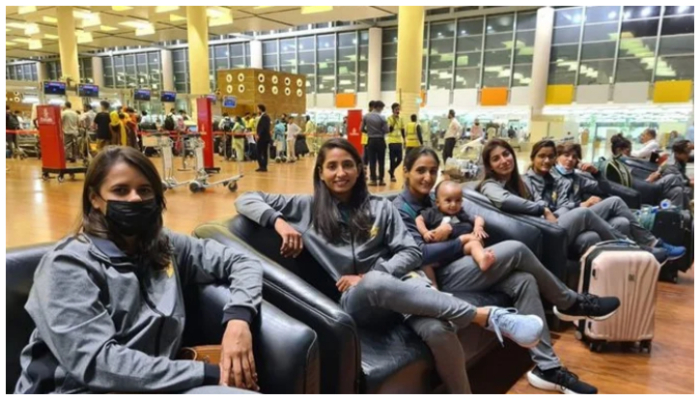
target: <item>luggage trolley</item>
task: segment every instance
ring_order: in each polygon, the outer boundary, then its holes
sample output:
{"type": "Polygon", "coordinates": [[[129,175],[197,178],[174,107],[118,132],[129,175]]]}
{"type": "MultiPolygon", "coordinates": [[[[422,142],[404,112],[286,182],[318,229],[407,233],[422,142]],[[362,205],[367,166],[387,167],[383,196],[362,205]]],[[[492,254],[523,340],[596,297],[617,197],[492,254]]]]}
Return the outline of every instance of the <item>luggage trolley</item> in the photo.
{"type": "Polygon", "coordinates": [[[483,169],[483,163],[481,157],[481,153],[484,143],[484,139],[479,138],[465,143],[459,143],[456,151],[454,157],[448,159],[445,163],[445,170],[450,169],[458,169],[467,181],[472,181],[478,179],[483,169]]]}
{"type": "Polygon", "coordinates": [[[156,149],[161,155],[163,171],[162,183],[164,190],[173,189],[177,187],[187,185],[191,181],[178,182],[174,176],[174,161],[172,149],[172,145],[173,141],[170,137],[170,133],[152,132],[147,135],[143,135],[142,138],[144,148],[151,147],[156,149]]]}
{"type": "Polygon", "coordinates": [[[200,133],[191,133],[183,135],[189,143],[190,148],[194,150],[196,166],[195,169],[195,178],[189,182],[189,188],[192,193],[203,192],[207,188],[221,184],[228,187],[229,191],[236,192],[238,187],[237,182],[243,177],[241,160],[237,159],[237,174],[231,177],[213,182],[209,182],[209,175],[204,166],[204,144],[200,133]]]}

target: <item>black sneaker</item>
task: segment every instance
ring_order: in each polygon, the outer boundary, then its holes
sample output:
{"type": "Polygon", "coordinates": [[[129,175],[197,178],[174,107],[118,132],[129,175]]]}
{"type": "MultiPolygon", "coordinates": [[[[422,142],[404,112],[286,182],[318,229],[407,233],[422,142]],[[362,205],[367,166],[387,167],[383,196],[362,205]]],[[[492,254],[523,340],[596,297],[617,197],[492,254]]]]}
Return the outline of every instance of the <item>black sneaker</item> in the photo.
{"type": "Polygon", "coordinates": [[[392,183],[397,182],[396,178],[392,176],[390,179],[390,180],[392,183]]]}
{"type": "Polygon", "coordinates": [[[585,293],[579,295],[577,300],[572,307],[566,310],[559,310],[555,305],[554,310],[555,315],[561,320],[566,321],[576,321],[581,319],[588,318],[598,321],[604,320],[610,317],[616,312],[620,305],[620,300],[616,297],[599,297],[589,293],[585,293]]]}
{"type": "Polygon", "coordinates": [[[530,384],[538,389],[552,391],[558,391],[565,394],[597,394],[598,390],[593,386],[586,383],[580,380],[577,375],[569,371],[563,367],[556,368],[546,371],[542,371],[537,367],[527,373],[527,378],[530,384]]]}
{"type": "Polygon", "coordinates": [[[378,186],[386,186],[386,183],[382,180],[383,181],[379,181],[378,186]]]}
{"type": "Polygon", "coordinates": [[[375,181],[369,181],[371,182],[367,185],[370,186],[377,186],[377,182],[375,181]]]}

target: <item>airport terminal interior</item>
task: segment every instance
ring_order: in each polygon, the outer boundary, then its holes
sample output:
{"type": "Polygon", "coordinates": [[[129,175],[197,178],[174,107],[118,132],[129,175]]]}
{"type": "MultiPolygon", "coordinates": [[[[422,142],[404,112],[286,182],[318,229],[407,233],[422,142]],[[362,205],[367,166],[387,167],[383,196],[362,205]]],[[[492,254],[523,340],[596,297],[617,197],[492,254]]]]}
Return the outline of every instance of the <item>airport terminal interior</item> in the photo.
{"type": "Polygon", "coordinates": [[[243,390],[290,394],[481,393],[534,394],[553,393],[649,394],[694,393],[694,6],[561,6],[6,6],[6,191],[7,393],[225,393],[243,390]],[[452,188],[461,214],[447,211],[452,188]]]}

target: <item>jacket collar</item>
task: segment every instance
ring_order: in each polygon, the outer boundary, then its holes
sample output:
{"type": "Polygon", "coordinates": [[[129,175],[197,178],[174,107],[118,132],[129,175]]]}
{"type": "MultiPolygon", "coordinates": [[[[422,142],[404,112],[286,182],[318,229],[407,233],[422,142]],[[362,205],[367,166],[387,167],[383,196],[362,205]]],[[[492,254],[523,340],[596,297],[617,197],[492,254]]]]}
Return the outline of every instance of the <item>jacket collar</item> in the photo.
{"type": "Polygon", "coordinates": [[[413,196],[408,187],[404,187],[404,189],[400,195],[407,204],[416,211],[419,211],[433,206],[433,202],[430,195],[425,198],[421,201],[413,196]]]}
{"type": "Polygon", "coordinates": [[[101,238],[86,234],[82,234],[87,238],[88,238],[91,244],[89,250],[91,254],[98,258],[115,266],[136,266],[136,261],[134,257],[130,257],[117,247],[115,243],[108,239],[101,238]]]}

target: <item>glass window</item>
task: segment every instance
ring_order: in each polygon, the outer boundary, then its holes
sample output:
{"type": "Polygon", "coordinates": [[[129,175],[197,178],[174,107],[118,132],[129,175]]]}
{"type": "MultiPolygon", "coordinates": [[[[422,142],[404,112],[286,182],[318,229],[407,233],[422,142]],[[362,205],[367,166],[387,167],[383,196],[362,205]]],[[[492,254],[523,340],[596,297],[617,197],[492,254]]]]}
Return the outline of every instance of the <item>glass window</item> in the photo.
{"type": "Polygon", "coordinates": [[[548,83],[551,84],[574,84],[575,82],[576,72],[578,68],[578,62],[574,61],[565,61],[567,62],[550,63],[548,83]]]}
{"type": "Polygon", "coordinates": [[[457,53],[467,52],[472,51],[481,51],[483,36],[481,35],[476,36],[458,37],[457,42],[457,53]]]}
{"type": "Polygon", "coordinates": [[[477,67],[481,65],[481,60],[482,56],[481,52],[473,52],[469,53],[458,54],[457,57],[456,64],[458,68],[461,67],[477,67]]]}
{"type": "Polygon", "coordinates": [[[694,33],[694,16],[685,16],[683,17],[676,17],[664,18],[663,22],[662,31],[661,35],[673,35],[694,33]]]}
{"type": "Polygon", "coordinates": [[[536,12],[525,12],[517,14],[517,30],[519,31],[528,30],[532,30],[536,29],[537,16],[536,12]]]}
{"type": "Polygon", "coordinates": [[[368,45],[369,43],[369,32],[366,30],[362,30],[364,31],[360,31],[360,45],[368,45]]]}
{"type": "Polygon", "coordinates": [[[355,31],[350,33],[340,33],[338,36],[338,46],[339,48],[350,47],[354,48],[357,42],[356,35],[355,31]]]}
{"type": "Polygon", "coordinates": [[[560,9],[555,11],[555,18],[554,25],[555,27],[577,25],[581,23],[583,15],[582,14],[582,8],[568,8],[566,9],[560,9]]]}
{"type": "Polygon", "coordinates": [[[610,40],[614,41],[617,40],[618,28],[618,22],[608,23],[590,25],[587,24],[584,30],[583,42],[602,41],[610,40]]]}
{"type": "Polygon", "coordinates": [[[661,6],[624,6],[623,17],[624,20],[637,19],[645,18],[658,17],[660,14],[661,6]]]}
{"type": "Polygon", "coordinates": [[[494,66],[488,67],[484,67],[483,87],[508,87],[510,79],[511,74],[511,70],[510,66],[494,66]]]}
{"type": "Polygon", "coordinates": [[[382,62],[381,67],[381,71],[384,72],[396,72],[396,66],[397,60],[395,59],[383,59],[382,62]]]}
{"type": "Polygon", "coordinates": [[[490,34],[486,36],[486,40],[485,47],[486,50],[509,49],[513,47],[513,33],[504,33],[502,34],[490,34]]]}
{"type": "Polygon", "coordinates": [[[356,73],[356,66],[355,62],[339,62],[338,65],[338,75],[345,75],[350,74],[355,75],[356,73]]]}
{"type": "Polygon", "coordinates": [[[580,33],[581,27],[577,26],[576,27],[560,28],[554,29],[553,34],[552,45],[564,44],[568,44],[579,43],[580,39],[580,33]]]}
{"type": "Polygon", "coordinates": [[[580,66],[579,77],[579,85],[612,84],[613,74],[614,60],[598,60],[596,61],[590,61],[582,62],[580,66]]]}
{"type": "Polygon", "coordinates": [[[228,59],[229,55],[229,49],[228,45],[220,45],[214,47],[214,52],[215,58],[220,59],[228,59]]]}
{"type": "Polygon", "coordinates": [[[103,57],[103,71],[105,86],[108,87],[114,87],[115,82],[114,81],[112,61],[112,57],[103,57]]]}
{"type": "Polygon", "coordinates": [[[350,47],[352,48],[339,48],[338,51],[338,61],[355,61],[357,57],[356,48],[354,47],[350,47]]]}
{"type": "Polygon", "coordinates": [[[511,59],[511,50],[508,49],[506,50],[484,51],[484,66],[505,65],[510,65],[511,59]]]}
{"type": "Polygon", "coordinates": [[[137,63],[140,64],[146,64],[147,62],[147,54],[145,53],[140,53],[142,54],[137,54],[137,63]]]}
{"type": "MultiPolygon", "coordinates": [[[[318,62],[335,62],[335,50],[332,50],[327,49],[323,50],[318,50],[318,62]]],[[[301,61],[301,56],[302,52],[300,52],[300,59],[301,61]]],[[[313,58],[313,53],[310,53],[312,56],[313,58]]]]}
{"type": "MultiPolygon", "coordinates": [[[[280,55],[280,63],[283,67],[296,66],[296,55],[293,53],[283,53],[281,54],[280,55]]],[[[313,52],[303,52],[299,54],[310,54],[313,58],[313,52]]],[[[312,63],[314,62],[313,60],[312,63]]]]}
{"type": "Polygon", "coordinates": [[[511,86],[516,87],[525,86],[529,86],[530,82],[531,82],[532,64],[521,64],[519,65],[514,65],[513,70],[513,77],[511,86]]]}
{"type": "Polygon", "coordinates": [[[398,42],[398,30],[397,28],[394,28],[390,29],[383,29],[382,32],[382,43],[394,43],[398,42]]]}
{"type": "Polygon", "coordinates": [[[686,36],[681,36],[661,37],[661,42],[659,46],[659,55],[688,54],[694,54],[694,35],[688,35],[686,36]]]}
{"type": "Polygon", "coordinates": [[[654,64],[654,57],[647,57],[645,58],[619,59],[618,61],[615,82],[651,82],[652,71],[654,64]]]}
{"type": "Polygon", "coordinates": [[[694,12],[694,7],[692,6],[666,6],[665,11],[665,15],[672,15],[689,14],[693,14],[694,12]]]}
{"type": "MultiPolygon", "coordinates": [[[[318,36],[317,39],[317,44],[318,44],[317,48],[320,50],[335,49],[335,35],[325,35],[323,36],[318,36]]],[[[301,41],[300,39],[300,43],[301,45],[301,41]]]]}
{"type": "Polygon", "coordinates": [[[566,61],[577,60],[578,56],[578,51],[579,45],[578,44],[574,45],[552,46],[550,56],[550,61],[566,61]]]}
{"type": "Polygon", "coordinates": [[[656,81],[677,80],[694,80],[694,58],[692,54],[687,56],[665,57],[659,57],[657,62],[655,79],[656,81]]]}
{"type": "Polygon", "coordinates": [[[396,74],[395,72],[387,73],[382,72],[381,79],[381,90],[384,91],[392,91],[396,90],[396,74]]]}
{"type": "Polygon", "coordinates": [[[229,60],[228,58],[226,59],[216,59],[214,65],[216,70],[225,70],[229,68],[229,60]]]}
{"type": "Polygon", "coordinates": [[[653,20],[642,20],[626,22],[622,22],[621,34],[621,38],[630,38],[653,37],[657,36],[658,32],[658,18],[653,20]]]}
{"type": "Polygon", "coordinates": [[[646,57],[654,57],[657,38],[653,38],[637,39],[638,38],[626,39],[621,39],[620,41],[618,57],[635,57],[639,58],[646,57]]]}
{"type": "Polygon", "coordinates": [[[616,42],[596,42],[594,43],[583,43],[581,53],[581,60],[603,59],[608,58],[614,58],[615,56],[616,42]]]}
{"type": "Polygon", "coordinates": [[[533,59],[535,35],[535,31],[527,31],[523,32],[518,32],[516,37],[515,48],[515,58],[514,63],[517,64],[527,63],[531,63],[533,59]]]}
{"type": "Polygon", "coordinates": [[[455,89],[475,88],[479,88],[480,78],[480,68],[469,68],[463,69],[457,68],[455,75],[455,89]]]}
{"type": "MultiPolygon", "coordinates": [[[[244,55],[244,45],[239,43],[240,44],[230,44],[230,56],[233,57],[243,57],[244,55]]],[[[273,53],[277,53],[277,42],[278,41],[274,40],[272,41],[268,41],[268,50],[270,46],[269,42],[274,43],[274,49],[273,53]]],[[[265,42],[263,42],[263,54],[266,54],[264,48],[265,42]]],[[[249,43],[245,44],[249,46],[249,43]]],[[[269,54],[271,53],[266,53],[269,54]]]]}
{"type": "Polygon", "coordinates": [[[175,50],[172,52],[173,60],[174,61],[185,61],[186,57],[185,52],[185,50],[175,50]]]}
{"type": "Polygon", "coordinates": [[[458,25],[457,33],[458,37],[472,36],[475,35],[483,35],[484,21],[483,17],[478,19],[464,20],[459,20],[458,25]]]}
{"type": "Polygon", "coordinates": [[[435,23],[431,24],[430,29],[430,39],[436,40],[443,39],[453,38],[455,32],[454,23],[451,22],[447,23],[435,23]]]}
{"type": "MultiPolygon", "coordinates": [[[[299,52],[299,65],[309,64],[313,65],[315,62],[314,52],[312,51],[306,51],[302,52],[299,52]]],[[[321,61],[321,57],[321,52],[319,52],[319,61],[321,61]]],[[[322,60],[322,61],[326,61],[327,60],[322,60]]]]}
{"type": "MultiPolygon", "coordinates": [[[[231,60],[231,68],[245,68],[249,65],[248,64],[249,57],[233,57],[229,60],[231,60]]],[[[276,68],[276,63],[274,68],[275,70],[276,68]]]]}
{"type": "Polygon", "coordinates": [[[512,32],[514,29],[514,14],[506,14],[502,15],[498,15],[490,16],[487,19],[487,34],[491,33],[508,32],[512,32]]]}
{"type": "Polygon", "coordinates": [[[398,48],[396,44],[386,44],[382,45],[382,58],[398,57],[397,56],[397,52],[398,48]]]}
{"type": "Polygon", "coordinates": [[[270,55],[263,55],[263,68],[266,69],[272,69],[276,70],[277,68],[277,54],[274,54],[270,55]]]}
{"type": "Polygon", "coordinates": [[[333,93],[335,90],[335,75],[327,75],[323,76],[319,75],[318,78],[317,93],[333,93]]]}
{"type": "MultiPolygon", "coordinates": [[[[294,53],[296,49],[295,39],[282,39],[279,43],[280,49],[279,53],[287,53],[291,52],[294,53]]],[[[313,39],[311,39],[310,48],[306,49],[313,49],[313,39]]],[[[301,37],[300,39],[300,43],[302,39],[301,37]]],[[[308,38],[303,38],[304,39],[310,39],[308,38]]]]}
{"type": "Polygon", "coordinates": [[[297,73],[304,75],[311,76],[315,75],[315,68],[313,64],[309,65],[300,65],[298,69],[300,71],[297,73]]]}
{"type": "Polygon", "coordinates": [[[586,7],[586,17],[585,21],[587,25],[593,23],[608,22],[613,21],[617,22],[620,17],[620,6],[594,6],[592,7],[586,7]]]}

